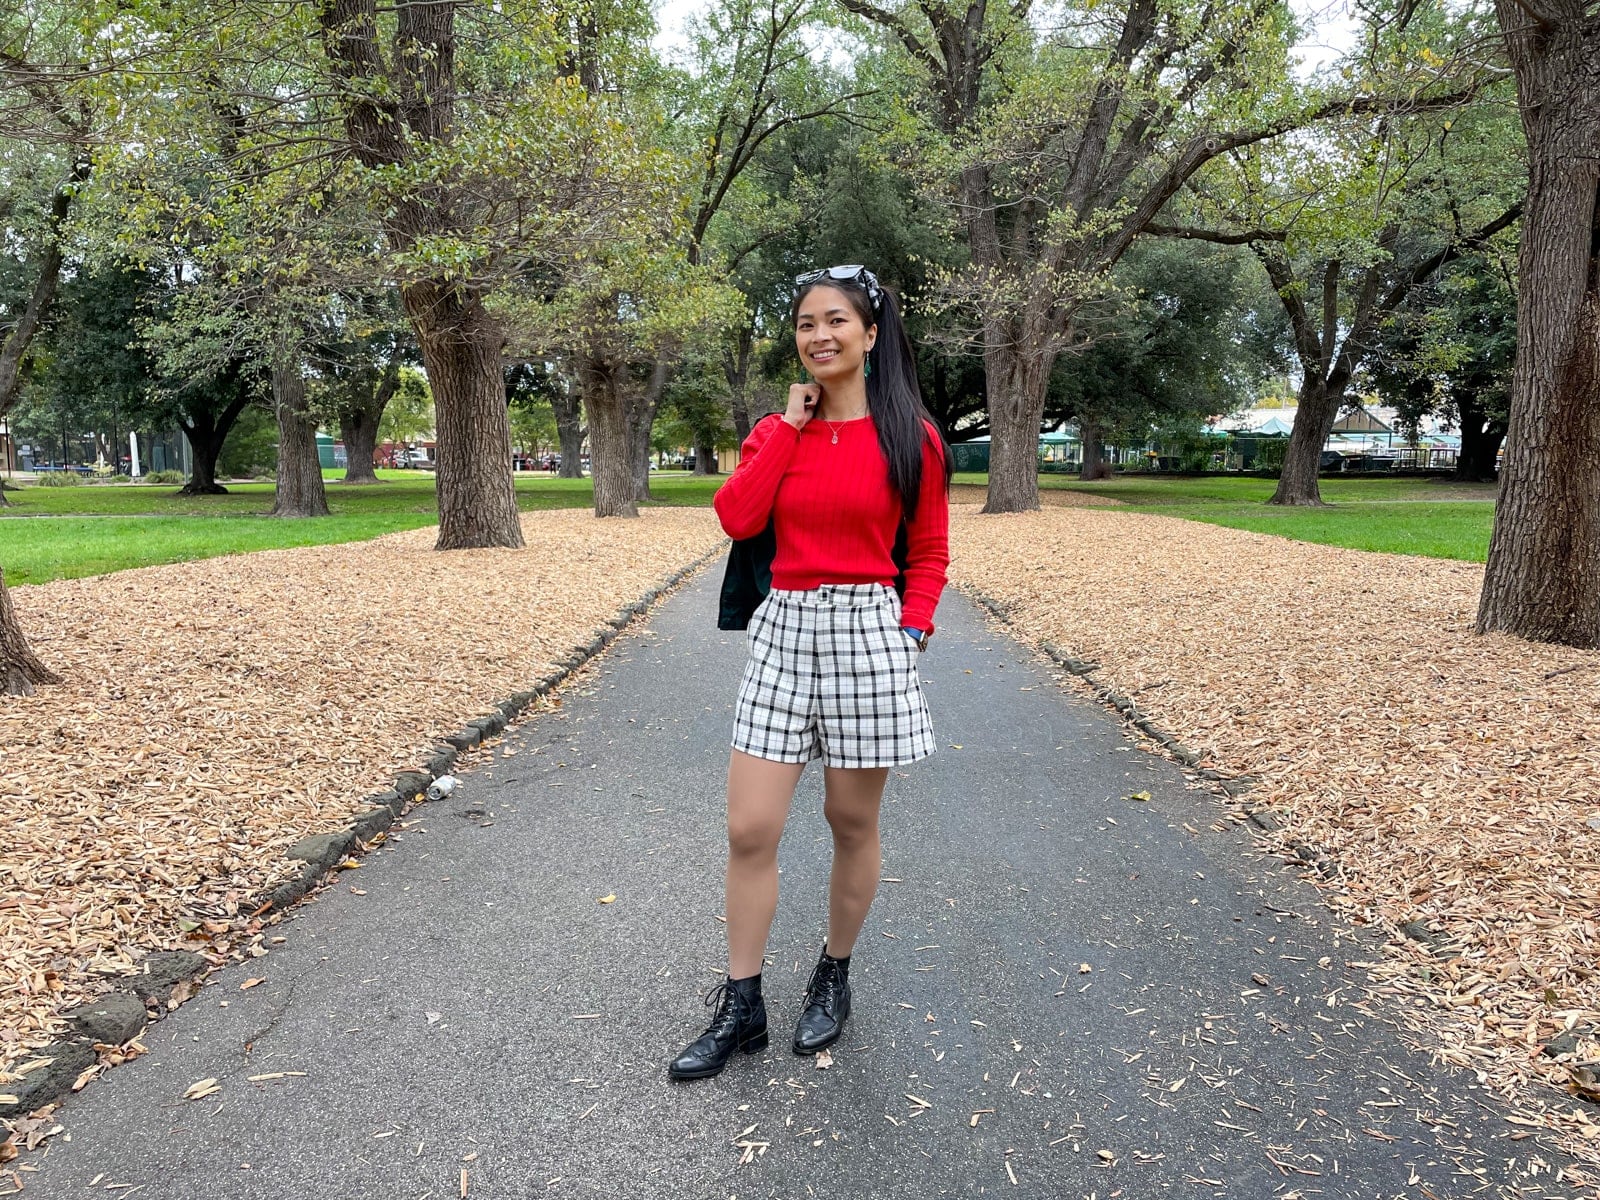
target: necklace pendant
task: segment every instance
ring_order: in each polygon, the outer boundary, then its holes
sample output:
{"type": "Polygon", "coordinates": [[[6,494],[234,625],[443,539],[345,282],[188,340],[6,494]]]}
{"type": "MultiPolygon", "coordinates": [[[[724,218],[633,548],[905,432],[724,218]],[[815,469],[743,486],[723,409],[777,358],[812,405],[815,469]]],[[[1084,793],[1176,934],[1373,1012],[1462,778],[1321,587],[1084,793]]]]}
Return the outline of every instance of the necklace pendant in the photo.
{"type": "Polygon", "coordinates": [[[831,444],[838,444],[838,433],[834,432],[831,439],[831,444]]]}

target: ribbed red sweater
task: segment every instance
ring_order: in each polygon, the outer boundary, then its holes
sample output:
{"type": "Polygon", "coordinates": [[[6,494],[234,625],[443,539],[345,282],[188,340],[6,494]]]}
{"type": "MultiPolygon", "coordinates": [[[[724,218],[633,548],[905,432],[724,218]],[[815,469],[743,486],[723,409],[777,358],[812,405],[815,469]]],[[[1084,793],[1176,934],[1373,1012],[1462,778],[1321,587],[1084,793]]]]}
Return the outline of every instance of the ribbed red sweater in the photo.
{"type": "MultiPolygon", "coordinates": [[[[805,590],[827,583],[893,583],[897,571],[892,555],[902,508],[891,485],[871,416],[840,423],[814,418],[800,431],[774,413],[758,422],[744,443],[740,464],[714,496],[714,507],[725,531],[736,540],[756,536],[773,517],[777,543],[772,582],[775,588],[805,590]]],[[[916,519],[908,523],[907,562],[901,624],[932,633],[935,609],[945,584],[948,561],[948,511],[941,443],[930,425],[931,440],[924,441],[922,477],[916,519]]]]}

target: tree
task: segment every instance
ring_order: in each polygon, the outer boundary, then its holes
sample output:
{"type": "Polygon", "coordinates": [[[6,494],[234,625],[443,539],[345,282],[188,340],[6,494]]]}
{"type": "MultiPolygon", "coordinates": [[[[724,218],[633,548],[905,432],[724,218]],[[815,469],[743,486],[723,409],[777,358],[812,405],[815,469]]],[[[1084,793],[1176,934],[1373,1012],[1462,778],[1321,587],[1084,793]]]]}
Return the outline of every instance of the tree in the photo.
{"type": "MultiPolygon", "coordinates": [[[[389,5],[370,0],[263,6],[236,0],[198,0],[176,21],[164,0],[128,0],[118,8],[118,32],[156,64],[117,80],[118,100],[140,133],[123,143],[131,204],[150,189],[140,182],[165,168],[178,185],[160,192],[168,207],[187,185],[197,192],[189,228],[218,220],[220,254],[205,265],[243,282],[252,271],[264,285],[330,294],[348,286],[396,286],[428,375],[435,402],[441,549],[523,543],[511,480],[510,441],[501,370],[504,329],[495,306],[501,297],[640,223],[657,207],[664,164],[615,113],[614,97],[592,95],[576,84],[565,27],[591,6],[530,0],[389,5]],[[187,184],[162,162],[174,152],[201,186],[187,184]]],[[[607,8],[644,11],[642,4],[621,0],[607,8]]]]}
{"type": "MultiPolygon", "coordinates": [[[[0,16],[0,135],[11,141],[57,148],[65,168],[51,195],[47,215],[33,250],[33,284],[22,307],[0,340],[0,419],[14,407],[29,349],[58,290],[64,257],[63,233],[78,191],[90,177],[93,162],[89,150],[95,115],[79,91],[90,57],[72,21],[55,12],[47,23],[27,5],[0,16]]],[[[31,651],[19,625],[0,569],[0,694],[31,694],[38,685],[60,681],[31,651]]]]}
{"type": "MultiPolygon", "coordinates": [[[[1491,83],[1413,112],[1354,112],[1329,121],[1294,144],[1259,145],[1215,162],[1195,180],[1184,205],[1222,228],[1152,225],[1150,232],[1251,246],[1281,301],[1301,375],[1295,419],[1271,505],[1321,505],[1318,475],[1323,448],[1358,374],[1372,362],[1387,328],[1417,296],[1429,294],[1443,270],[1462,256],[1479,252],[1516,224],[1521,212],[1521,185],[1503,106],[1491,83]]],[[[1427,18],[1414,6],[1399,26],[1423,58],[1447,62],[1476,40],[1476,21],[1427,18]]]]}
{"type": "Polygon", "coordinates": [[[537,362],[509,363],[505,368],[505,384],[514,448],[537,451],[543,448],[561,445],[560,434],[552,401],[559,401],[570,389],[570,382],[549,363],[537,362]]]}
{"type": "Polygon", "coordinates": [[[661,430],[665,443],[675,446],[687,444],[693,447],[695,458],[694,475],[701,476],[714,473],[711,464],[717,450],[731,445],[728,412],[728,391],[726,379],[717,362],[704,356],[687,359],[667,387],[664,406],[667,417],[661,430]]]}
{"type": "Polygon", "coordinates": [[[544,4],[403,4],[390,13],[374,0],[332,0],[321,7],[321,44],[338,96],[346,147],[362,167],[361,179],[380,213],[405,310],[414,328],[435,399],[441,549],[523,544],[511,479],[510,438],[501,365],[504,334],[491,301],[538,262],[564,261],[641,216],[652,201],[653,167],[634,147],[629,129],[611,120],[605,100],[577,84],[558,22],[568,14],[544,4]]]}
{"type": "Polygon", "coordinates": [[[1496,10],[1515,77],[1529,164],[1526,217],[1518,264],[1519,296],[1517,346],[1503,474],[1477,622],[1479,632],[1501,631],[1536,640],[1600,649],[1600,342],[1600,156],[1594,152],[1600,133],[1600,30],[1585,0],[1496,0],[1496,10]]]}
{"type": "Polygon", "coordinates": [[[915,103],[900,125],[911,130],[899,157],[947,199],[966,234],[970,266],[945,280],[945,300],[972,320],[984,355],[991,444],[987,513],[1038,508],[1036,446],[1054,362],[1076,342],[1078,316],[1104,289],[1110,270],[1161,211],[1208,162],[1337,115],[1424,107],[1437,102],[1435,71],[1419,71],[1381,95],[1357,95],[1349,88],[1300,94],[1287,72],[1293,30],[1287,7],[1271,0],[1168,4],[1138,0],[1086,7],[1052,33],[1030,25],[1026,1],[1003,7],[976,0],[964,4],[879,6],[866,0],[840,0],[845,8],[886,30],[902,48],[915,103]]]}
{"type": "Polygon", "coordinates": [[[1149,240],[1134,247],[1113,272],[1117,295],[1079,324],[1088,342],[1058,363],[1045,411],[1050,421],[1077,421],[1083,445],[1083,478],[1094,479],[1110,474],[1102,459],[1105,439],[1118,434],[1143,443],[1156,428],[1198,429],[1207,417],[1233,411],[1279,363],[1271,350],[1275,329],[1259,334],[1253,329],[1262,301],[1248,255],[1237,250],[1149,240]]]}
{"type": "Polygon", "coordinates": [[[720,279],[737,275],[747,256],[792,225],[792,211],[751,178],[782,132],[847,110],[851,101],[814,62],[804,39],[816,6],[815,0],[717,0],[694,26],[689,60],[683,69],[640,71],[615,45],[614,31],[597,21],[576,26],[574,55],[580,81],[592,94],[628,89],[635,123],[653,128],[655,142],[681,165],[652,229],[638,229],[628,245],[608,247],[610,272],[577,271],[563,282],[569,293],[587,287],[587,301],[569,301],[571,338],[564,345],[545,339],[545,352],[569,352],[587,411],[597,515],[636,515],[638,501],[649,498],[650,433],[678,361],[699,352],[695,343],[731,331],[734,345],[728,370],[736,380],[749,368],[749,342],[739,351],[745,319],[720,279]],[[611,461],[619,445],[626,455],[628,496],[618,497],[624,477],[611,461]],[[664,325],[659,314],[701,315],[693,324],[664,325]]]}
{"type": "Polygon", "coordinates": [[[291,518],[327,516],[329,512],[316,437],[319,422],[311,404],[307,384],[303,327],[291,318],[280,329],[271,352],[270,367],[273,406],[279,433],[278,455],[272,516],[291,518]]]}
{"type": "Polygon", "coordinates": [[[1515,354],[1515,280],[1509,267],[1497,254],[1467,254],[1443,272],[1439,282],[1394,318],[1381,333],[1366,373],[1368,382],[1395,405],[1402,425],[1415,431],[1425,416],[1434,416],[1456,427],[1462,440],[1453,475],[1461,482],[1487,482],[1496,479],[1498,454],[1508,428],[1510,381],[1515,354]]]}
{"type": "Polygon", "coordinates": [[[435,424],[432,394],[425,375],[414,367],[402,366],[399,370],[398,386],[379,421],[378,438],[380,444],[403,446],[408,445],[432,433],[435,424]]]}
{"type": "Polygon", "coordinates": [[[404,321],[389,293],[353,293],[338,295],[312,338],[309,349],[313,370],[313,408],[337,424],[348,457],[344,484],[361,485],[376,484],[375,455],[385,412],[401,386],[402,368],[414,353],[409,338],[399,330],[404,321]]]}

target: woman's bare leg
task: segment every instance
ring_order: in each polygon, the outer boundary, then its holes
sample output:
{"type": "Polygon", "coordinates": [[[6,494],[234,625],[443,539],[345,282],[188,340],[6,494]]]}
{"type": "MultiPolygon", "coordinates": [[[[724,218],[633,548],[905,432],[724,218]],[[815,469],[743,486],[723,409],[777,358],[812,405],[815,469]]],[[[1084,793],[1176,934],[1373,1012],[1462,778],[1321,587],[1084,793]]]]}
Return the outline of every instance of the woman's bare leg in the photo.
{"type": "Polygon", "coordinates": [[[762,759],[734,750],[731,755],[728,777],[728,828],[729,854],[726,883],[726,928],[729,950],[729,978],[744,978],[760,973],[778,898],[777,849],[797,784],[803,771],[803,764],[780,763],[762,759]]]}
{"type": "Polygon", "coordinates": [[[888,768],[850,769],[825,768],[825,815],[833,833],[834,851],[830,886],[827,954],[838,959],[849,956],[877,891],[881,869],[879,814],[888,768]]]}

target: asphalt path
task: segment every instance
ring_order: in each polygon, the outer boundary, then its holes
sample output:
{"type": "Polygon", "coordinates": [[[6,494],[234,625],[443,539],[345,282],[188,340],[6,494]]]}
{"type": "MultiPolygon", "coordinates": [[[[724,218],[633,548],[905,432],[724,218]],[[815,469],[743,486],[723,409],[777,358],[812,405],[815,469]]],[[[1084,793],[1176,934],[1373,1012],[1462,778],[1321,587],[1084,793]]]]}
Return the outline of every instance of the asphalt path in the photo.
{"type": "Polygon", "coordinates": [[[789,1034],[824,931],[828,844],[818,769],[804,776],[781,851],[782,894],[765,981],[773,1042],[709,1082],[669,1083],[664,1065],[706,1022],[700,999],[722,967],[723,778],[744,636],[714,630],[715,577],[701,576],[618,641],[560,710],[516,729],[447,799],[416,809],[382,849],[295,910],[268,957],[230,968],[145,1036],[151,1053],[98,1079],[59,1113],[66,1129],[23,1177],[27,1197],[256,1198],[634,1197],[651,1198],[1199,1197],[1380,1200],[1573,1196],[1551,1173],[1562,1160],[1510,1122],[1490,1092],[1405,1046],[1362,987],[1373,944],[1332,920],[1312,886],[1259,849],[1213,799],[952,592],[922,668],[941,744],[934,758],[892,774],[884,811],[885,879],[853,959],[854,1015],[828,1069],[789,1053],[789,1034]],[[209,1077],[220,1090],[196,1101],[184,1090],[209,1077]]]}

